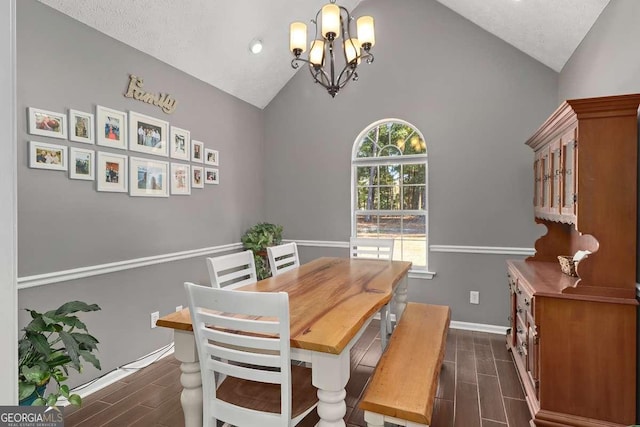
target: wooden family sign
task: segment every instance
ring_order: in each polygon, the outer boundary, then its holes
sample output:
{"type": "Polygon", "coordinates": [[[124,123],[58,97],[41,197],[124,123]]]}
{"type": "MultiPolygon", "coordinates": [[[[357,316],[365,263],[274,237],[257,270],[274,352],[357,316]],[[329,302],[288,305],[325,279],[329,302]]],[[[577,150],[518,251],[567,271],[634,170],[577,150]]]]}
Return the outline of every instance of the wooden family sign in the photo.
{"type": "Polygon", "coordinates": [[[161,93],[155,94],[147,92],[143,89],[143,79],[131,74],[127,91],[124,94],[125,97],[134,99],[160,107],[165,113],[170,114],[174,111],[177,105],[177,101],[169,94],[161,93]]]}

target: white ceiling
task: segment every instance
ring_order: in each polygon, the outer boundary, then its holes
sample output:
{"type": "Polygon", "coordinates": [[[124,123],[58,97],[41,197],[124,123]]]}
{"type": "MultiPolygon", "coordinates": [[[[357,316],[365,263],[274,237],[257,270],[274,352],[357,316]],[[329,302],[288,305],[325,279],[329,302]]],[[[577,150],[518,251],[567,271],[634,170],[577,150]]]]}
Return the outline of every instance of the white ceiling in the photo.
{"type": "MultiPolygon", "coordinates": [[[[142,51],[197,78],[260,108],[264,108],[296,72],[290,67],[291,55],[288,50],[288,31],[290,22],[299,20],[307,23],[328,0],[179,0],[38,0],[124,43],[142,51]],[[249,52],[249,42],[255,38],[263,39],[264,48],[261,54],[255,56],[249,52]]],[[[610,0],[438,0],[439,2],[553,69],[559,72],[610,0]]],[[[362,0],[340,0],[339,4],[352,11],[362,0]]],[[[395,4],[402,8],[402,1],[395,0],[395,4]]]]}

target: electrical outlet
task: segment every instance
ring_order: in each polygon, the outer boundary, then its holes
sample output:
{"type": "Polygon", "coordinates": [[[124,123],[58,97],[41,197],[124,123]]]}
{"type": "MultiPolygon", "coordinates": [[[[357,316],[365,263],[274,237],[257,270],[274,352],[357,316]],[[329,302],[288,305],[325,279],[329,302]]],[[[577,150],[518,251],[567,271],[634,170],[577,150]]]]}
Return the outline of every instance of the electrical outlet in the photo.
{"type": "Polygon", "coordinates": [[[150,313],[151,319],[151,328],[155,328],[157,327],[156,323],[159,318],[159,312],[157,311],[150,313]]]}
{"type": "Polygon", "coordinates": [[[470,303],[473,304],[479,304],[479,291],[470,291],[470,303]]]}
{"type": "Polygon", "coordinates": [[[178,312],[182,310],[183,308],[183,306],[182,305],[178,305],[177,307],[176,305],[176,312],[178,312]]]}

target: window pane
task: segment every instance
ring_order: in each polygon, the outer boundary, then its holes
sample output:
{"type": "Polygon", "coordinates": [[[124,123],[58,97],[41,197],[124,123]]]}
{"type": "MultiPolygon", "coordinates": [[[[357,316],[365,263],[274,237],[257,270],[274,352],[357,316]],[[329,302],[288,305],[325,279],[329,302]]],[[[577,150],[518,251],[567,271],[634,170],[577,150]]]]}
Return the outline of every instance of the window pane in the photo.
{"type": "Polygon", "coordinates": [[[403,186],[403,205],[402,209],[407,210],[426,210],[426,187],[423,185],[420,186],[403,186]]]}
{"type": "Polygon", "coordinates": [[[375,147],[372,141],[366,137],[361,142],[357,156],[358,158],[367,157],[373,157],[374,155],[374,151],[375,147]]]}
{"type": "Polygon", "coordinates": [[[401,209],[400,196],[400,186],[384,186],[380,188],[380,202],[379,209],[384,210],[397,210],[401,209]]]}
{"type": "Polygon", "coordinates": [[[403,184],[426,184],[426,166],[423,162],[423,164],[409,164],[403,165],[403,169],[402,173],[403,177],[403,184]]]}
{"type": "Polygon", "coordinates": [[[408,141],[405,143],[404,154],[408,155],[417,154],[426,154],[426,143],[419,135],[415,134],[410,137],[408,141]]]}
{"type": "Polygon", "coordinates": [[[379,168],[379,185],[393,185],[398,186],[400,183],[400,175],[401,167],[398,163],[398,165],[381,165],[379,168]]]}
{"type": "Polygon", "coordinates": [[[377,175],[378,166],[367,166],[365,167],[357,167],[357,186],[368,186],[377,184],[377,175]]]}
{"type": "Polygon", "coordinates": [[[379,155],[380,157],[385,156],[398,156],[402,155],[402,153],[401,149],[394,145],[388,145],[390,146],[383,147],[380,151],[379,155]]]}
{"type": "Polygon", "coordinates": [[[381,238],[399,238],[402,233],[402,215],[380,215],[379,236],[381,238]]]}
{"type": "MultiPolygon", "coordinates": [[[[402,245],[402,260],[412,262],[414,267],[424,267],[426,264],[426,252],[427,254],[426,238],[412,237],[408,238],[403,238],[401,243],[402,245]]],[[[396,253],[398,250],[398,242],[396,242],[394,248],[394,259],[400,259],[396,253]]]]}
{"type": "Polygon", "coordinates": [[[356,218],[357,223],[356,226],[356,236],[359,237],[378,238],[378,215],[357,215],[356,218]]]}
{"type": "Polygon", "coordinates": [[[357,190],[358,196],[357,205],[357,209],[362,210],[378,210],[379,191],[379,187],[358,187],[357,190]]]}
{"type": "Polygon", "coordinates": [[[426,235],[426,215],[408,215],[404,217],[403,225],[404,227],[404,233],[406,237],[417,237],[424,238],[426,235]]]}

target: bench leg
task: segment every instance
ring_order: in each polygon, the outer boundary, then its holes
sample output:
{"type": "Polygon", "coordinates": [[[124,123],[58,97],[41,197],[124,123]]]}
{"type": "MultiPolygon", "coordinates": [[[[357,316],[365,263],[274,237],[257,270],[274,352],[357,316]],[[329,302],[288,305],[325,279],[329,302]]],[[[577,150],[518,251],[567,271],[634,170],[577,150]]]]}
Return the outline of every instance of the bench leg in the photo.
{"type": "Polygon", "coordinates": [[[368,427],[384,427],[384,416],[379,414],[367,411],[364,411],[364,419],[367,424],[368,427]]]}

